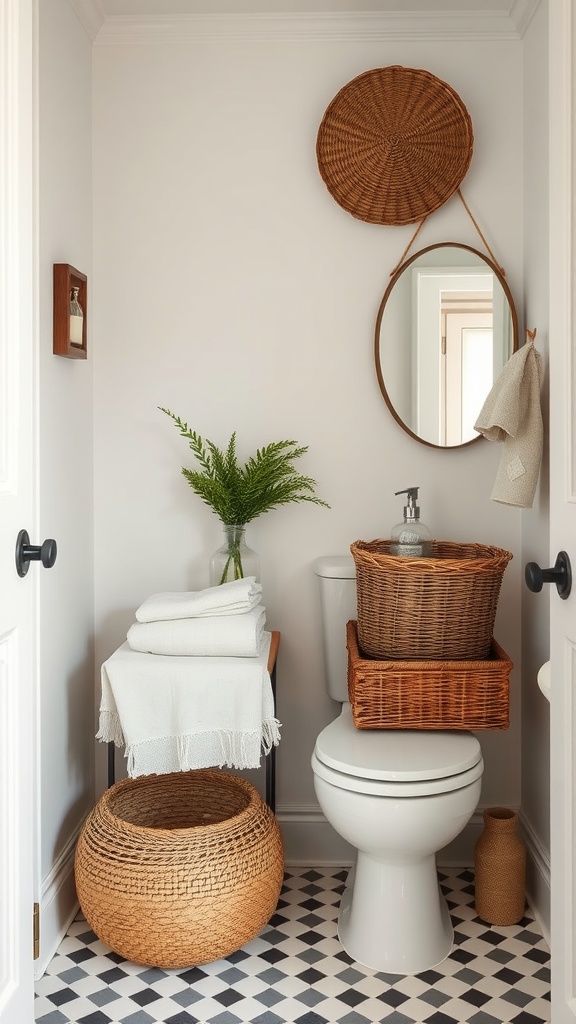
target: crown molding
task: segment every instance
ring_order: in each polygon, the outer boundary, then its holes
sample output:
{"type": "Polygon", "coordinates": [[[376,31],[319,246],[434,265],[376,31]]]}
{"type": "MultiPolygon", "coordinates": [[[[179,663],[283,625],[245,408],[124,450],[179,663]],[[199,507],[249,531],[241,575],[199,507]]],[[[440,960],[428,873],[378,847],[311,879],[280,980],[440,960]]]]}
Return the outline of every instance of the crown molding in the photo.
{"type": "Polygon", "coordinates": [[[521,40],[542,0],[511,0],[508,10],[434,10],[432,4],[429,11],[400,9],[376,12],[355,12],[341,11],[286,13],[205,13],[137,15],[105,14],[98,0],[68,0],[91,39],[98,45],[119,45],[233,40],[237,41],[334,42],[432,41],[476,41],[521,40]]]}
{"type": "Polygon", "coordinates": [[[519,38],[523,38],[526,31],[540,5],[541,0],[513,0],[512,6],[510,12],[510,18],[516,28],[519,38]]]}
{"type": "Polygon", "coordinates": [[[95,41],[107,18],[99,4],[99,0],[67,0],[70,6],[76,14],[86,33],[91,40],[95,41]]]}

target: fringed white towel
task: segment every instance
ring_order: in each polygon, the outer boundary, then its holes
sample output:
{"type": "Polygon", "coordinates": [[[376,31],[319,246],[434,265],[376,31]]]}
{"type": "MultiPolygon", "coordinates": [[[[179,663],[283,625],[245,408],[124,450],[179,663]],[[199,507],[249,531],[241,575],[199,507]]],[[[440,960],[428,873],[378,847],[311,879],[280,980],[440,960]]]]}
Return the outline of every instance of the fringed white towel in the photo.
{"type": "Polygon", "coordinates": [[[136,622],[128,629],[127,640],[132,650],[159,655],[214,657],[256,657],[262,653],[264,643],[266,615],[264,606],[260,605],[242,615],[221,615],[147,622],[136,622]]]}
{"type": "Polygon", "coordinates": [[[99,740],[124,745],[129,777],[209,767],[253,768],[259,766],[262,752],[265,756],[280,741],[279,724],[276,718],[268,662],[271,634],[267,632],[264,650],[258,658],[197,658],[163,657],[133,651],[126,641],[102,666],[99,740]]]}
{"type": "Polygon", "coordinates": [[[164,592],[153,595],[144,601],[134,614],[138,622],[146,622],[218,615],[240,614],[252,610],[261,600],[262,588],[253,575],[199,591],[187,592],[164,592]]]}
{"type": "Polygon", "coordinates": [[[534,345],[535,332],[529,334],[529,341],[508,360],[498,377],[486,400],[475,424],[475,429],[490,440],[504,442],[491,499],[497,502],[527,508],[532,508],[539,474],[543,448],[543,426],[540,399],[541,357],[534,345]]]}

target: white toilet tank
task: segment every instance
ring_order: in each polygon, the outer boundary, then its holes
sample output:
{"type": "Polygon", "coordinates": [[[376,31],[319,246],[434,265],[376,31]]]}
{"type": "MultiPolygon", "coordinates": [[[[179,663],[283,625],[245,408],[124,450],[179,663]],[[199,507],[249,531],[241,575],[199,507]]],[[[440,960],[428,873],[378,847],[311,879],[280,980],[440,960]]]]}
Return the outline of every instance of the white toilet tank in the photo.
{"type": "Polygon", "coordinates": [[[348,701],[347,675],[346,622],[357,617],[356,580],[354,560],[351,556],[326,556],[316,559],[313,568],[319,580],[326,687],[331,698],[341,703],[348,701]]]}

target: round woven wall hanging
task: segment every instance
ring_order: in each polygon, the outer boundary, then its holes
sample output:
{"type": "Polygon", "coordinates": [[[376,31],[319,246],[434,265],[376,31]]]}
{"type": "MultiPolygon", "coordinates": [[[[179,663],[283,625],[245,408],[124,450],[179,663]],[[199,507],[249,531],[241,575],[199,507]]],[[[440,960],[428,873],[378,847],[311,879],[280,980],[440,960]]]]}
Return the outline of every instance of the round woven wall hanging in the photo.
{"type": "Polygon", "coordinates": [[[460,97],[449,85],[425,70],[391,66],[365,72],[344,86],[330,103],[321,122],[317,139],[317,157],[320,173],[329,191],[338,204],[358,219],[382,225],[401,225],[419,221],[443,205],[459,187],[469,167],[473,149],[473,130],[470,116],[460,97]]]}

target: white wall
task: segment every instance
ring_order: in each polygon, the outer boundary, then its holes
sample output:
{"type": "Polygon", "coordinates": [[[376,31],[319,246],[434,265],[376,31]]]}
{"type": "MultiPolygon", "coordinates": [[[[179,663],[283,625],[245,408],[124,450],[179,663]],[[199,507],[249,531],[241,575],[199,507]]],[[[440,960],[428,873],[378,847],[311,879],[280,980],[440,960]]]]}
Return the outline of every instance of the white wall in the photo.
{"type": "Polygon", "coordinates": [[[39,289],[39,433],[40,443],[39,518],[42,537],[55,537],[59,548],[55,567],[40,574],[39,813],[38,873],[41,908],[41,958],[37,965],[39,973],[52,955],[74,909],[73,858],[75,837],[94,798],[93,637],[93,514],[92,331],[89,323],[88,360],[70,360],[52,355],[52,264],[58,262],[68,263],[89,276],[89,302],[92,294],[91,44],[66,0],[54,0],[39,5],[39,289]]]}
{"type": "MultiPolygon", "coordinates": [[[[309,761],[316,735],[336,712],[323,690],[318,595],[311,565],[317,555],[348,551],[351,541],[386,536],[402,512],[394,491],[419,484],[422,515],[437,538],[495,543],[515,553],[504,580],[495,634],[514,661],[511,730],[480,736],[486,762],[482,804],[520,805],[520,606],[522,589],[521,512],[489,501],[500,450],[485,440],[459,451],[437,451],[413,442],[392,419],[380,394],[373,363],[373,334],[377,311],[389,278],[413,232],[413,228],[383,228],[356,221],[333,201],[321,181],[315,158],[316,133],[325,108],[340,87],[365,69],[397,63],[426,69],[452,84],[467,105],[474,125],[475,153],[462,189],[522,309],[523,255],[522,43],[515,41],[329,41],[292,32],[291,41],[235,39],[233,27],[219,39],[131,45],[96,45],[94,53],[95,429],[95,607],[97,667],[124,639],[138,603],[154,591],[206,586],[209,554],[220,542],[219,522],[186,486],[179,467],[191,464],[186,444],[157,406],[171,407],[199,432],[221,444],[237,429],[240,456],[273,439],[294,438],[311,447],[300,468],[318,480],[318,494],[331,504],[331,511],[301,505],[275,511],[249,526],[246,540],[260,553],[269,627],[282,631],[278,668],[278,713],[283,725],[278,757],[278,808],[290,859],[338,855],[338,850],[315,846],[316,804],[309,761]]],[[[431,217],[419,236],[418,246],[448,240],[483,246],[457,197],[431,217]]]]}
{"type": "MultiPolygon", "coordinates": [[[[549,288],[548,273],[548,156],[548,0],[540,6],[524,40],[524,148],[525,260],[525,319],[528,327],[537,329],[536,345],[543,357],[544,377],[542,400],[545,428],[545,452],[540,481],[533,509],[524,513],[522,519],[522,564],[533,560],[543,567],[554,564],[549,548],[548,408],[549,404],[547,367],[548,357],[549,288]]],[[[528,882],[532,904],[537,911],[546,935],[549,931],[550,869],[550,771],[549,767],[550,725],[549,705],[538,688],[536,678],[538,668],[549,658],[549,625],[550,586],[537,595],[522,588],[522,820],[532,852],[528,882]]]]}

